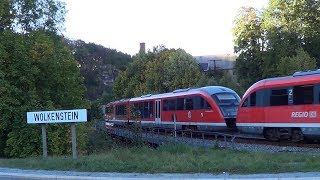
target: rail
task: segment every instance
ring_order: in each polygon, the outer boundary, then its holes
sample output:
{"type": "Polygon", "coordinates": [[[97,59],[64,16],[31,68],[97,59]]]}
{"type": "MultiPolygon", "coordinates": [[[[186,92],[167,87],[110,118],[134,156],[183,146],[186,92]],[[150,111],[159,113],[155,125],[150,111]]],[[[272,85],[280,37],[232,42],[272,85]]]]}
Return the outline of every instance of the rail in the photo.
{"type": "MultiPolygon", "coordinates": [[[[104,130],[111,134],[130,139],[132,140],[143,141],[154,144],[174,143],[193,144],[201,145],[201,142],[207,146],[218,144],[220,148],[221,147],[226,147],[230,143],[234,143],[236,138],[237,138],[237,134],[231,134],[219,132],[194,131],[190,130],[178,130],[162,128],[143,128],[138,131],[131,126],[119,126],[107,128],[104,130]]],[[[100,128],[105,129],[101,126],[100,124],[100,128]]]]}

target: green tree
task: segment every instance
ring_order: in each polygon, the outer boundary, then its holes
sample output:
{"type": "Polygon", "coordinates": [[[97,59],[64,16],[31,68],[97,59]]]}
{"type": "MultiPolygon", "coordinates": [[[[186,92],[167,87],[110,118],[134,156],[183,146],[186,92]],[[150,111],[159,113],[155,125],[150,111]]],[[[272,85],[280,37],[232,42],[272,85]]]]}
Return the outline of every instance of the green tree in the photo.
{"type": "Polygon", "coordinates": [[[92,101],[97,100],[97,98],[107,93],[111,94],[112,92],[110,90],[119,71],[125,70],[127,66],[132,60],[131,56],[117,51],[113,49],[106,48],[100,45],[97,45],[93,43],[86,43],[80,40],[75,41],[67,40],[67,44],[71,49],[73,53],[75,58],[80,65],[80,73],[84,78],[84,82],[87,90],[86,93],[86,98],[92,101]]]}
{"type": "Polygon", "coordinates": [[[310,54],[311,57],[315,57],[319,66],[320,54],[318,50],[320,46],[320,9],[320,2],[317,0],[270,0],[269,7],[263,12],[264,26],[263,24],[266,34],[265,34],[268,44],[268,51],[273,50],[273,59],[279,60],[282,57],[290,56],[295,53],[296,49],[301,47],[310,54]]]}
{"type": "Polygon", "coordinates": [[[58,32],[63,29],[63,25],[66,11],[65,7],[65,3],[59,0],[12,0],[10,11],[14,18],[11,27],[17,31],[25,33],[26,32],[30,32],[38,30],[43,30],[47,31],[58,32]]]}
{"type": "Polygon", "coordinates": [[[191,87],[195,86],[199,80],[201,71],[199,66],[191,55],[187,53],[183,50],[181,48],[170,53],[169,58],[164,62],[164,66],[165,66],[163,74],[158,74],[158,76],[162,76],[164,77],[164,81],[162,83],[168,91],[172,91],[176,89],[191,87]]]}
{"type": "Polygon", "coordinates": [[[296,56],[286,57],[281,58],[281,59],[278,66],[278,71],[281,76],[284,76],[291,75],[295,72],[300,71],[304,71],[314,69],[316,68],[316,62],[315,58],[311,58],[310,55],[301,48],[297,50],[296,51],[296,56]]]}
{"type": "Polygon", "coordinates": [[[262,35],[263,31],[261,27],[262,22],[258,12],[253,8],[244,8],[246,7],[240,9],[239,14],[234,22],[235,26],[233,30],[233,34],[235,37],[234,44],[235,42],[234,48],[236,53],[239,54],[237,60],[236,58],[235,71],[238,79],[242,86],[246,88],[250,86],[253,83],[262,78],[262,63],[263,59],[262,53],[264,45],[264,40],[262,35]]]}
{"type": "MultiPolygon", "coordinates": [[[[1,156],[23,157],[40,154],[41,150],[40,128],[36,125],[28,125],[26,122],[26,112],[31,111],[65,109],[85,108],[89,105],[83,97],[84,91],[83,80],[80,74],[77,62],[73,59],[72,55],[68,49],[57,35],[38,31],[31,33],[27,36],[22,35],[8,31],[4,31],[0,33],[0,39],[2,43],[0,47],[0,59],[1,63],[0,70],[2,86],[1,90],[4,96],[0,96],[0,101],[1,123],[0,127],[1,141],[0,151],[1,156]]],[[[64,154],[70,152],[71,143],[70,140],[70,129],[69,125],[61,124],[52,125],[47,125],[48,137],[48,146],[50,154],[64,154]]],[[[79,142],[86,142],[85,136],[87,129],[85,124],[78,125],[79,142]]],[[[84,148],[86,144],[80,143],[79,147],[84,148]]]]}
{"type": "Polygon", "coordinates": [[[9,29],[11,26],[13,18],[13,14],[10,11],[10,7],[12,7],[12,1],[10,0],[2,0],[0,3],[0,31],[2,30],[9,29]]]}
{"type": "MultiPolygon", "coordinates": [[[[244,13],[236,18],[236,25],[234,30],[235,42],[235,50],[239,55],[236,62],[236,73],[239,80],[244,87],[246,87],[260,79],[277,76],[291,72],[291,69],[295,69],[300,71],[314,66],[297,66],[302,69],[291,68],[286,71],[278,68],[281,59],[283,58],[287,59],[282,62],[282,67],[284,61],[289,62],[287,58],[292,57],[300,53],[295,51],[300,48],[316,60],[318,67],[320,63],[320,54],[318,50],[320,46],[320,10],[319,12],[320,2],[317,0],[270,0],[268,8],[261,12],[251,11],[244,11],[249,13],[244,13]]],[[[244,8],[248,10],[253,8],[244,8]]]]}
{"type": "MultiPolygon", "coordinates": [[[[149,89],[151,93],[169,92],[170,90],[169,86],[168,77],[165,77],[165,73],[167,67],[169,65],[167,61],[169,60],[171,54],[174,53],[174,50],[160,49],[162,50],[156,49],[158,50],[155,49],[153,60],[148,62],[147,65],[146,70],[145,72],[147,77],[146,79],[146,83],[147,89],[149,89]]],[[[166,76],[170,76],[168,75],[166,75],[166,76]]]]}
{"type": "MultiPolygon", "coordinates": [[[[26,123],[26,112],[31,111],[65,109],[84,108],[88,107],[88,103],[83,97],[85,89],[83,85],[83,78],[80,76],[79,65],[74,59],[68,47],[66,47],[61,37],[57,35],[63,24],[65,11],[64,4],[58,0],[5,0],[0,3],[0,71],[1,92],[0,101],[0,156],[15,157],[23,157],[35,155],[39,155],[41,150],[40,128],[36,125],[30,125],[26,123]]],[[[53,125],[47,125],[49,154],[64,154],[70,151],[71,144],[70,139],[70,127],[65,124],[57,124],[53,125]]],[[[88,129],[86,124],[79,124],[78,129],[78,145],[79,149],[83,150],[87,139],[86,134],[88,129]]]]}
{"type": "Polygon", "coordinates": [[[121,72],[116,80],[114,88],[114,94],[116,99],[132,97],[150,93],[162,93],[171,91],[175,89],[191,87],[196,85],[200,77],[200,69],[193,57],[189,54],[188,54],[183,50],[167,49],[163,46],[159,46],[154,48],[152,52],[149,51],[147,54],[141,53],[137,54],[133,59],[134,59],[133,63],[129,65],[128,69],[123,72],[121,72]]]}

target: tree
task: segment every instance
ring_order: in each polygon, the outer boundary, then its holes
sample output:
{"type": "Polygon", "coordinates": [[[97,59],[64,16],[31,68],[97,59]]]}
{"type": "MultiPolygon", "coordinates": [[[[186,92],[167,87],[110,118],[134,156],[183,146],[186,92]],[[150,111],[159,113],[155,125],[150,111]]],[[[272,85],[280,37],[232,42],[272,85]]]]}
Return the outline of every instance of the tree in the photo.
{"type": "Polygon", "coordinates": [[[178,49],[169,54],[169,58],[164,62],[164,66],[165,66],[163,74],[158,74],[158,76],[162,76],[164,77],[164,81],[162,83],[168,91],[172,91],[176,89],[191,87],[195,86],[198,81],[199,81],[200,75],[200,68],[193,57],[182,49],[178,49]]]}
{"type": "MultiPolygon", "coordinates": [[[[72,55],[68,49],[63,43],[60,37],[52,33],[48,33],[39,31],[30,33],[26,36],[8,31],[2,31],[0,35],[1,44],[0,49],[0,71],[1,81],[3,84],[1,89],[2,95],[0,98],[0,112],[2,115],[0,118],[0,132],[1,138],[0,155],[12,157],[23,157],[40,154],[41,150],[40,128],[36,125],[28,125],[26,122],[26,112],[30,111],[85,108],[89,105],[83,97],[84,91],[83,80],[80,74],[77,62],[73,59],[72,55]]],[[[47,126],[48,138],[48,148],[50,154],[64,154],[70,151],[70,127],[67,125],[56,124],[47,126]]],[[[86,133],[85,125],[78,125],[79,141],[85,142],[85,137],[81,135],[86,133]]],[[[80,142],[79,147],[85,147],[80,142]]]]}
{"type": "Polygon", "coordinates": [[[11,27],[16,31],[26,33],[38,30],[43,30],[47,31],[58,32],[63,29],[63,25],[66,11],[65,8],[65,4],[59,0],[12,0],[10,11],[14,18],[11,27]]]}
{"type": "Polygon", "coordinates": [[[116,80],[114,88],[114,94],[116,99],[133,97],[151,93],[163,93],[171,91],[179,88],[183,88],[192,87],[196,85],[200,77],[200,69],[196,62],[192,56],[181,49],[176,50],[174,49],[167,49],[162,46],[160,46],[153,49],[153,52],[148,52],[147,54],[141,53],[137,54],[133,59],[134,59],[133,63],[129,65],[128,69],[123,72],[121,72],[116,80]]]}
{"type": "Polygon", "coordinates": [[[2,30],[9,29],[12,23],[13,17],[12,13],[10,11],[10,7],[12,7],[12,1],[10,0],[2,0],[2,2],[0,4],[0,31],[2,30]]]}
{"type": "Polygon", "coordinates": [[[262,37],[263,31],[261,28],[262,23],[257,11],[253,8],[242,8],[239,13],[235,21],[235,26],[233,30],[233,34],[235,37],[235,47],[234,45],[235,52],[239,54],[238,58],[236,59],[235,70],[238,79],[242,85],[246,88],[250,86],[253,83],[262,78],[262,68],[261,70],[263,60],[262,55],[264,44],[263,35],[262,37]]]}
{"type": "MultiPolygon", "coordinates": [[[[5,0],[0,2],[0,80],[1,84],[0,91],[0,156],[13,157],[23,157],[35,155],[39,155],[41,150],[40,128],[36,125],[30,125],[26,123],[26,112],[31,111],[86,108],[89,107],[89,103],[83,98],[85,89],[83,85],[83,79],[80,75],[79,65],[74,59],[69,49],[64,43],[62,38],[57,35],[62,28],[64,20],[65,10],[64,3],[58,0],[5,0]]],[[[52,124],[47,126],[49,153],[57,155],[70,152],[71,143],[70,140],[70,127],[65,124],[52,124]]],[[[79,150],[84,150],[88,128],[86,124],[78,125],[78,144],[79,150]]]]}
{"type": "Polygon", "coordinates": [[[100,45],[97,45],[93,43],[86,43],[80,40],[75,41],[67,40],[67,44],[71,49],[73,53],[75,58],[80,65],[80,70],[81,74],[84,78],[84,82],[87,90],[86,93],[86,98],[92,101],[97,100],[97,98],[101,96],[105,93],[112,93],[110,90],[119,71],[124,70],[128,64],[133,60],[130,55],[119,52],[113,49],[106,48],[100,45]]]}
{"type": "Polygon", "coordinates": [[[147,63],[150,61],[150,57],[152,57],[152,53],[149,52],[148,55],[147,55],[143,53],[138,53],[137,55],[133,57],[133,61],[128,67],[125,71],[121,72],[115,81],[114,88],[113,90],[115,99],[127,98],[141,95],[145,93],[146,92],[145,75],[145,71],[147,63]]]}
{"type": "MultiPolygon", "coordinates": [[[[320,2],[317,0],[269,0],[269,7],[260,13],[252,11],[245,11],[249,13],[239,16],[236,20],[236,26],[234,30],[235,42],[235,51],[240,54],[236,62],[236,73],[239,80],[245,87],[260,79],[277,76],[291,72],[292,69],[301,70],[313,67],[313,65],[303,67],[300,66],[301,69],[292,68],[286,71],[282,68],[281,70],[277,67],[280,65],[283,66],[285,62],[289,63],[288,59],[303,51],[316,60],[318,67],[320,63],[320,54],[318,50],[320,46],[320,10],[319,12],[320,2]],[[283,59],[282,64],[280,64],[281,59],[283,59]],[[297,49],[301,49],[298,53],[297,49]]],[[[244,8],[250,10],[251,8],[244,8]]]]}
{"type": "Polygon", "coordinates": [[[320,61],[320,54],[318,50],[317,50],[320,46],[320,12],[319,10],[320,6],[320,2],[317,0],[270,0],[268,8],[264,11],[263,16],[264,22],[264,26],[266,30],[266,37],[268,40],[268,49],[276,50],[275,54],[278,60],[282,57],[289,56],[295,53],[295,50],[301,47],[308,52],[311,56],[316,58],[318,65],[320,61]]]}
{"type": "Polygon", "coordinates": [[[281,76],[284,76],[291,75],[295,72],[300,71],[304,71],[314,69],[316,69],[316,62],[315,58],[311,58],[310,55],[301,48],[296,50],[296,56],[286,57],[281,58],[281,59],[278,66],[278,71],[281,76]]]}

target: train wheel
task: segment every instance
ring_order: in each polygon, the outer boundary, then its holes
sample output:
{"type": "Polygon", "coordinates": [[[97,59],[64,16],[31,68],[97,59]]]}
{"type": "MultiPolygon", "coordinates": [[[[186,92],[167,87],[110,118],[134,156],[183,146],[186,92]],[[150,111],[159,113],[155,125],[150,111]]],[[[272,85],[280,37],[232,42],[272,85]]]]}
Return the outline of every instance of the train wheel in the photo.
{"type": "Polygon", "coordinates": [[[264,136],[267,140],[274,141],[279,141],[280,139],[279,135],[278,130],[277,128],[266,128],[264,131],[264,136]]]}
{"type": "Polygon", "coordinates": [[[292,142],[298,142],[304,140],[304,136],[301,130],[302,129],[294,129],[292,130],[292,134],[291,138],[292,142]]]}

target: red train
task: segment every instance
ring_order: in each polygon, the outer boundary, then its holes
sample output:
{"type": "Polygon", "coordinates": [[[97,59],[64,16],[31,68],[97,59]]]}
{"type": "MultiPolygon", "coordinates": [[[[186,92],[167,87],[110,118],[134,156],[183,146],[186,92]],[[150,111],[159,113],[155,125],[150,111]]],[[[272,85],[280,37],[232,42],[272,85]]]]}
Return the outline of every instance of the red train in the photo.
{"type": "Polygon", "coordinates": [[[152,95],[150,94],[135,98],[129,99],[125,99],[118,101],[112,102],[106,105],[106,118],[109,122],[118,124],[127,123],[131,123],[137,120],[141,122],[142,126],[168,128],[173,128],[175,122],[177,129],[186,129],[211,131],[224,130],[230,128],[235,127],[236,114],[240,99],[236,92],[228,88],[219,86],[209,86],[195,89],[180,89],[169,93],[152,95]]]}
{"type": "Polygon", "coordinates": [[[292,75],[293,76],[265,79],[260,81],[251,86],[245,93],[239,105],[237,119],[237,127],[240,131],[248,133],[263,134],[265,138],[272,140],[291,139],[295,141],[299,141],[305,138],[320,138],[320,122],[319,118],[320,104],[319,96],[320,92],[320,70],[315,71],[297,72],[292,75]]]}
{"type": "Polygon", "coordinates": [[[320,109],[320,70],[315,71],[297,72],[291,76],[266,79],[260,81],[251,86],[245,93],[241,101],[236,92],[228,88],[219,86],[211,86],[194,89],[181,89],[169,93],[152,95],[151,94],[135,98],[112,102],[106,105],[106,120],[113,123],[131,123],[135,119],[141,121],[142,126],[164,127],[173,128],[174,121],[175,119],[178,129],[188,129],[210,131],[214,131],[235,128],[241,132],[261,135],[270,140],[292,139],[294,141],[299,141],[305,138],[320,138],[320,121],[318,116],[320,109]]]}

